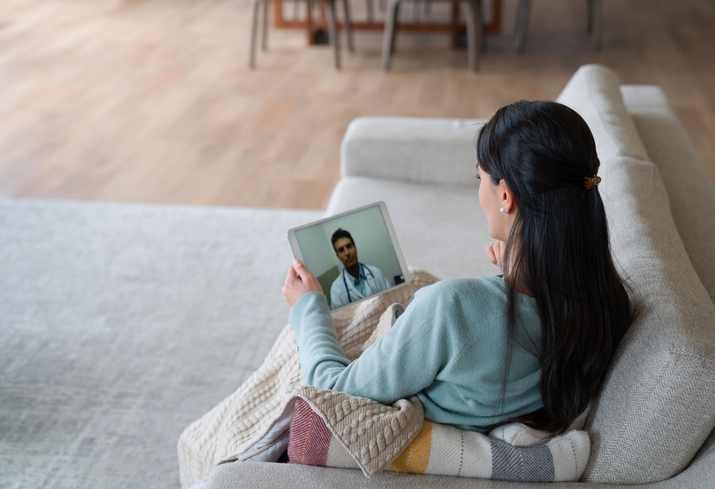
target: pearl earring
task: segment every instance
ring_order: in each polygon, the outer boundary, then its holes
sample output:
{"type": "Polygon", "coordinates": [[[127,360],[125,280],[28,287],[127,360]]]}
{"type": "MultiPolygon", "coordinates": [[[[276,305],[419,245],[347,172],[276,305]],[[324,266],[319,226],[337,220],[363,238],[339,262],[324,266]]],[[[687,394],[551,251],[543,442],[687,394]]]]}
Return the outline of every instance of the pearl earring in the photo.
{"type": "Polygon", "coordinates": [[[499,209],[501,213],[504,213],[505,211],[505,209],[503,208],[501,208],[499,209]]]}

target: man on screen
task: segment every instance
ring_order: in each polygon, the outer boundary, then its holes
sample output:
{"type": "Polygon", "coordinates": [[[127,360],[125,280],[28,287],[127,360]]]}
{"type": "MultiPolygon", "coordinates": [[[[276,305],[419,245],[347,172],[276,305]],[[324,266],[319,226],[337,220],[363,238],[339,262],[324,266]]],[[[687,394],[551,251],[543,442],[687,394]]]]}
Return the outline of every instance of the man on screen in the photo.
{"type": "Polygon", "coordinates": [[[331,285],[331,310],[389,288],[390,284],[384,277],[379,268],[363,264],[358,261],[357,250],[354,242],[349,232],[340,228],[331,236],[331,241],[337,256],[344,265],[344,269],[331,285]]]}

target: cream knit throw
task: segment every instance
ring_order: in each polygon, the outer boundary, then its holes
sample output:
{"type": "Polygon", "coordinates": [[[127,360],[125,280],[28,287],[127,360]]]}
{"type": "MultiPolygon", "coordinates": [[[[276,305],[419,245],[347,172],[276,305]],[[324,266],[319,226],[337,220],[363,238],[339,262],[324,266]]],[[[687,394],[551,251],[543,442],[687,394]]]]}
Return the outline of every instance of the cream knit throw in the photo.
{"type": "MultiPolygon", "coordinates": [[[[298,365],[297,339],[291,327],[286,325],[262,365],[238,390],[184,430],[178,442],[178,454],[182,489],[187,489],[208,476],[212,469],[219,463],[244,453],[259,442],[284,415],[289,410],[303,383],[298,365]]],[[[386,320],[377,327],[381,316],[392,303],[399,303],[407,307],[417,290],[438,281],[432,274],[419,270],[411,270],[412,281],[375,297],[337,311],[332,314],[341,346],[351,362],[380,337],[392,323],[386,320]]],[[[419,431],[422,423],[422,409],[420,404],[402,400],[395,404],[398,410],[405,410],[403,417],[417,428],[400,430],[399,446],[409,444],[419,431]],[[419,405],[419,409],[415,412],[414,405],[419,405]]],[[[364,447],[356,446],[357,453],[370,452],[368,445],[364,447]]],[[[383,465],[382,457],[377,457],[374,462],[383,465]]]]}

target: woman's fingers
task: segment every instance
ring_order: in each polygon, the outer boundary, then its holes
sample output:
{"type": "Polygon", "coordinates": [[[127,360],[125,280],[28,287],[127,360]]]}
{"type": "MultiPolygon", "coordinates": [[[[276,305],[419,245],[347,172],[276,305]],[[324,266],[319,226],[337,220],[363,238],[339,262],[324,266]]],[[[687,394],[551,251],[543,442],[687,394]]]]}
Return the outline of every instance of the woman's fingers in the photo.
{"type": "Polygon", "coordinates": [[[303,263],[296,259],[291,267],[294,271],[297,276],[302,280],[308,276],[306,275],[312,275],[305,267],[303,263]]]}
{"type": "Polygon", "coordinates": [[[282,293],[289,304],[291,308],[299,298],[305,293],[301,291],[302,282],[300,278],[297,274],[294,265],[291,265],[288,270],[282,293]]]}
{"type": "Polygon", "coordinates": [[[503,268],[503,259],[506,245],[503,241],[495,240],[488,246],[485,252],[490,262],[502,268],[503,268]]]}
{"type": "Polygon", "coordinates": [[[286,280],[286,284],[293,281],[297,276],[297,274],[295,270],[294,265],[291,265],[288,270],[286,280]]]}
{"type": "Polygon", "coordinates": [[[289,268],[284,286],[282,292],[291,307],[295,304],[300,297],[309,292],[323,292],[320,284],[313,274],[309,272],[305,266],[300,261],[296,260],[289,268]]]}
{"type": "Polygon", "coordinates": [[[499,267],[503,269],[503,261],[506,244],[504,242],[500,241],[497,240],[495,243],[495,247],[494,247],[497,264],[499,267]]]}
{"type": "Polygon", "coordinates": [[[486,248],[485,252],[490,262],[496,265],[497,265],[497,259],[495,253],[493,249],[494,245],[497,242],[493,242],[486,248]]]}
{"type": "Polygon", "coordinates": [[[309,271],[307,269],[304,264],[297,260],[295,260],[293,266],[299,278],[305,285],[308,291],[317,291],[322,293],[322,288],[316,277],[309,271]]]}

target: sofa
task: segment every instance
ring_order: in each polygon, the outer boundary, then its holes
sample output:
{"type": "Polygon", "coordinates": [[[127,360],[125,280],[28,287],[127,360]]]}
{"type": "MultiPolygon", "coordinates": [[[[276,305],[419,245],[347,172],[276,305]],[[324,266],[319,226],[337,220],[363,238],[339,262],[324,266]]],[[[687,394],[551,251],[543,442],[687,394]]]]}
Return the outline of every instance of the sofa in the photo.
{"type": "MultiPolygon", "coordinates": [[[[622,342],[601,391],[592,404],[585,426],[591,437],[591,457],[580,482],[554,484],[560,487],[712,487],[715,470],[715,290],[715,183],[685,133],[662,91],[656,86],[621,86],[615,73],[601,66],[587,65],[578,70],[557,100],[579,111],[593,131],[601,161],[601,192],[607,209],[614,259],[632,289],[639,316],[622,342]]],[[[407,262],[443,278],[499,273],[481,254],[491,239],[477,197],[474,139],[481,121],[468,120],[362,117],[351,122],[341,146],[341,175],[325,214],[330,215],[383,199],[390,213],[407,262]]],[[[222,463],[212,470],[202,488],[277,487],[525,487],[523,483],[386,472],[369,481],[360,471],[264,462],[222,463]]],[[[198,482],[182,472],[183,486],[198,482]]]]}

